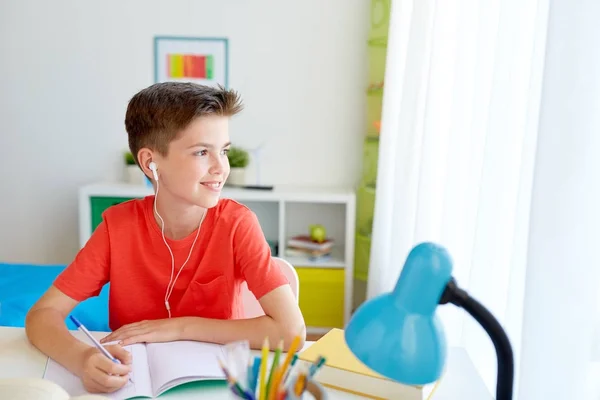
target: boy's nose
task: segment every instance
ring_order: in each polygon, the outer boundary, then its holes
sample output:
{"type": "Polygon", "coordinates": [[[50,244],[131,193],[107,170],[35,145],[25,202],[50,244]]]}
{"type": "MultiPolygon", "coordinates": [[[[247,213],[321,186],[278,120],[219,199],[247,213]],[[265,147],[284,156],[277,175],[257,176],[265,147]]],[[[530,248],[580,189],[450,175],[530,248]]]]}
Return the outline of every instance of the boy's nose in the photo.
{"type": "Polygon", "coordinates": [[[216,174],[222,174],[225,168],[224,161],[217,157],[218,158],[213,158],[213,161],[211,167],[211,173],[216,174]]]}

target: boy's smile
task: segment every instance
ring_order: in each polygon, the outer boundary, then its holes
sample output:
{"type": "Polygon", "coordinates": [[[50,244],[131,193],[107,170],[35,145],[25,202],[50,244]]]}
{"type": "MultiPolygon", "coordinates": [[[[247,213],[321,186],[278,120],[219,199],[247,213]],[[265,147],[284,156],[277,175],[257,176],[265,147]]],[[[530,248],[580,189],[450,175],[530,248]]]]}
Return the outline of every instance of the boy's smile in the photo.
{"type": "Polygon", "coordinates": [[[222,188],[222,182],[220,181],[208,181],[206,182],[202,182],[200,183],[209,189],[217,193],[220,193],[222,188]]]}

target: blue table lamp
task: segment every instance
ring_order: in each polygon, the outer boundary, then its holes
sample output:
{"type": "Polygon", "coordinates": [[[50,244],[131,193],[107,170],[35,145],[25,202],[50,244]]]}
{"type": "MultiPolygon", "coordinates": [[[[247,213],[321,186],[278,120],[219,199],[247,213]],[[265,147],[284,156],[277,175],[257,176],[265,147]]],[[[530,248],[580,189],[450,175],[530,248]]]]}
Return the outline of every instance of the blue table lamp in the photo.
{"type": "Polygon", "coordinates": [[[348,346],[357,358],[369,368],[393,380],[410,385],[424,385],[436,381],[443,371],[447,353],[446,339],[441,322],[435,314],[438,304],[451,303],[464,309],[483,327],[490,337],[495,347],[498,359],[496,400],[512,400],[514,367],[512,348],[505,332],[493,315],[478,302],[457,286],[452,276],[452,261],[447,251],[441,246],[431,243],[421,243],[414,247],[408,255],[404,267],[393,291],[379,296],[365,302],[357,309],[345,330],[345,339],[348,346]]]}

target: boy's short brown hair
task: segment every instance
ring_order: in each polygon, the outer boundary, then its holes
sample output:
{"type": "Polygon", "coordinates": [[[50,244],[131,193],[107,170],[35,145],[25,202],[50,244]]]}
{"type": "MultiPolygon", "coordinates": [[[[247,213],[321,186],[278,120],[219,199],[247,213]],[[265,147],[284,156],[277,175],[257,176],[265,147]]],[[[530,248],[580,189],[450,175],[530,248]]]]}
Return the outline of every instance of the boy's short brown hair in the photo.
{"type": "Polygon", "coordinates": [[[128,105],[125,120],[125,125],[128,135],[129,147],[137,162],[137,154],[140,149],[146,147],[158,152],[163,155],[167,155],[169,143],[177,138],[178,134],[190,124],[195,118],[209,115],[228,116],[234,115],[241,111],[243,107],[241,100],[237,92],[220,87],[213,87],[184,82],[167,82],[154,84],[142,90],[133,96],[128,105]]]}

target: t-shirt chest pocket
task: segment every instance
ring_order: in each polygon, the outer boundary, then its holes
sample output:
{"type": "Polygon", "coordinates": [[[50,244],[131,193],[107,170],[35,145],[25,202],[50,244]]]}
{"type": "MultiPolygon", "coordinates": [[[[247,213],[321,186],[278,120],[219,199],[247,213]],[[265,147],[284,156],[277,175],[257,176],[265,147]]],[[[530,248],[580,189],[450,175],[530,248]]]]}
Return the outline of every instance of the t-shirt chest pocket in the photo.
{"type": "Polygon", "coordinates": [[[231,289],[228,281],[224,275],[215,276],[205,278],[199,277],[191,282],[190,289],[192,293],[191,299],[193,303],[194,316],[217,319],[230,319],[232,315],[232,306],[231,289]]]}

